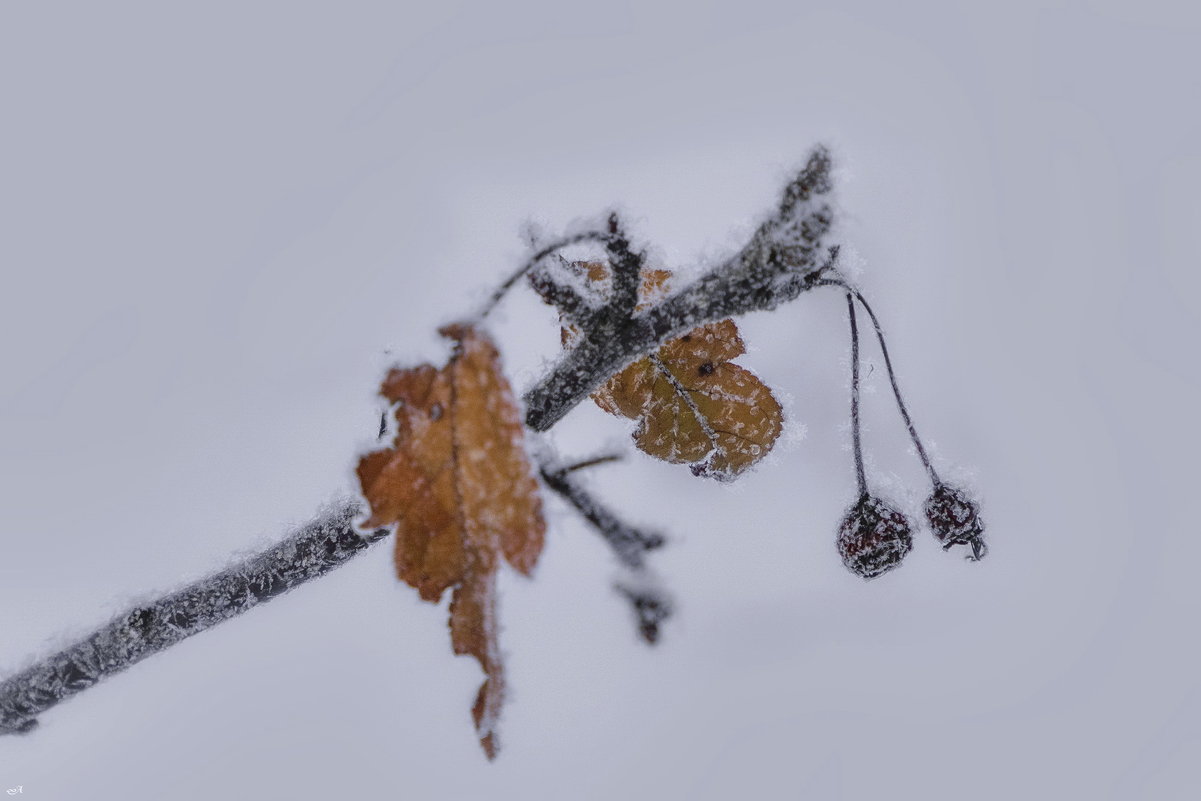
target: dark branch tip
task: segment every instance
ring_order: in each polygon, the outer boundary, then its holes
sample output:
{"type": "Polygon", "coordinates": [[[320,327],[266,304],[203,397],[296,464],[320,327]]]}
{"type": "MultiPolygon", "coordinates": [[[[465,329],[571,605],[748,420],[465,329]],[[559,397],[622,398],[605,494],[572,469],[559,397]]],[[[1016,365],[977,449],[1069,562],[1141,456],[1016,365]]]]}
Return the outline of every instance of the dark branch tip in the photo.
{"type": "Polygon", "coordinates": [[[649,645],[657,645],[661,633],[660,625],[673,614],[673,606],[669,599],[657,590],[634,588],[618,583],[614,588],[629,601],[635,614],[640,636],[649,645]]]}

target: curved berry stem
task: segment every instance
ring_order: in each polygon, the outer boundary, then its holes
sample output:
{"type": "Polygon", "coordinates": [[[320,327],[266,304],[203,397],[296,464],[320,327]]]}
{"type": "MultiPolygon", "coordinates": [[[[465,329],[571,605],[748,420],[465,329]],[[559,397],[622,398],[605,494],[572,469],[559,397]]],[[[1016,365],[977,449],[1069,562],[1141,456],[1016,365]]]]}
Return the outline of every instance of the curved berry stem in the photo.
{"type": "Polygon", "coordinates": [[[917,452],[935,488],[942,483],[930,460],[921,440],[917,433],[899,387],[896,375],[889,354],[882,328],[874,312],[861,293],[856,290],[851,290],[857,300],[870,317],[876,332],[898,409],[906,425],[917,452]]]}
{"type": "MultiPolygon", "coordinates": [[[[853,296],[868,314],[874,326],[883,356],[896,403],[920,459],[935,487],[941,486],[942,482],[931,462],[925,448],[918,435],[902,395],[890,357],[882,327],[876,315],[862,294],[840,278],[830,278],[821,283],[842,287],[848,294],[849,305],[853,296]]],[[[852,334],[855,330],[854,315],[852,311],[852,334]]]]}
{"type": "Polygon", "coordinates": [[[852,346],[851,363],[852,384],[851,389],[851,416],[854,460],[860,499],[866,498],[868,494],[862,455],[859,404],[859,343],[857,322],[853,296],[851,290],[847,290],[847,302],[852,346]]]}

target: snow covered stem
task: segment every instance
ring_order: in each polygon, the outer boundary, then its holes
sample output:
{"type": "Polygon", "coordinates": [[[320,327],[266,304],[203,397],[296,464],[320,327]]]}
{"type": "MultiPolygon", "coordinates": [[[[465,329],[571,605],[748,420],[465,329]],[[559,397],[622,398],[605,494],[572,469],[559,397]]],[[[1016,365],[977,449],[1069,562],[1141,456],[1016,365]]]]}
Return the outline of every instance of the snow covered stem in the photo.
{"type": "MultiPolygon", "coordinates": [[[[264,551],[157,600],[129,609],[85,638],[49,656],[0,683],[0,735],[31,732],[38,724],[36,716],[108,677],[121,672],[148,657],[325,574],[342,565],[388,535],[389,528],[363,533],[353,524],[363,511],[359,500],[346,501],[264,551]]],[[[623,522],[569,478],[570,473],[614,458],[601,457],[565,467],[545,459],[540,466],[543,479],[582,513],[612,547],[619,561],[631,570],[632,578],[647,579],[642,554],[664,544],[662,535],[646,533],[623,522]]],[[[651,581],[644,580],[617,587],[633,606],[643,638],[653,643],[658,633],[658,625],[671,611],[666,594],[651,581]]]]}
{"type": "Polygon", "coordinates": [[[227,569],[193,583],[152,603],[135,606],[87,637],[0,683],[0,734],[25,733],[36,727],[39,714],[107,677],[120,672],[151,655],[282,594],[311,579],[320,577],[349,560],[388,534],[384,528],[365,536],[355,529],[352,522],[361,512],[358,501],[348,501],[265,551],[227,569]]]}

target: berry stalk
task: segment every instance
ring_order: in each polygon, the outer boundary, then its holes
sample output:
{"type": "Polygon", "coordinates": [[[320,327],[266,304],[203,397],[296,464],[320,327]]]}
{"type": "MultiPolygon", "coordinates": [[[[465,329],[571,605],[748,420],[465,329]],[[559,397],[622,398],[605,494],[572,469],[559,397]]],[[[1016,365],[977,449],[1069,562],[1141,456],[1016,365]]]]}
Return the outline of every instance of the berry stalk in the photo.
{"type": "Polygon", "coordinates": [[[859,402],[859,340],[856,313],[852,291],[848,289],[847,300],[851,339],[851,420],[854,462],[860,500],[868,496],[862,453],[859,402]]]}
{"type": "Polygon", "coordinates": [[[853,360],[852,412],[855,432],[857,467],[860,457],[858,446],[858,347],[855,315],[852,298],[859,303],[869,316],[873,324],[882,353],[897,406],[920,459],[935,487],[940,487],[942,483],[916,430],[900,389],[881,325],[878,318],[862,294],[846,282],[842,277],[824,279],[820,284],[839,287],[847,292],[848,304],[851,323],[853,360]]]}

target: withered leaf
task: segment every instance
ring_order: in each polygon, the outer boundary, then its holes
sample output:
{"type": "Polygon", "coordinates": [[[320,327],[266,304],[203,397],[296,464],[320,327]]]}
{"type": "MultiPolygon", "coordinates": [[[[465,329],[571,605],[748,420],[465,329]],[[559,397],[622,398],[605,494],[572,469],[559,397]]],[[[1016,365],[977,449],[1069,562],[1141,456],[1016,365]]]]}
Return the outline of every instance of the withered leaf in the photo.
{"type": "Polygon", "coordinates": [[[428,364],[390,371],[380,388],[381,395],[395,406],[397,433],[391,447],[363,455],[356,470],[371,513],[364,525],[374,527],[397,524],[395,556],[396,573],[427,601],[437,602],[447,588],[453,588],[449,623],[454,653],[475,656],[486,674],[472,711],[480,743],[490,759],[497,751],[496,724],[504,694],[503,668],[497,642],[495,581],[500,556],[521,573],[529,575],[542,549],[545,529],[537,483],[522,445],[523,428],[510,386],[500,371],[498,350],[481,331],[461,324],[439,331],[457,344],[448,364],[440,370],[428,364]]]}
{"type": "MultiPolygon", "coordinates": [[[[768,454],[782,430],[783,412],[770,390],[756,375],[731,361],[747,351],[734,322],[729,319],[699,327],[664,344],[658,351],[629,365],[603,385],[591,396],[602,410],[638,421],[634,437],[637,447],[652,456],[673,463],[692,463],[693,473],[730,481],[768,454]]],[[[669,271],[644,269],[640,289],[640,310],[665,291],[669,271]]],[[[608,265],[592,261],[579,266],[593,282],[608,278],[608,265]]]]}

